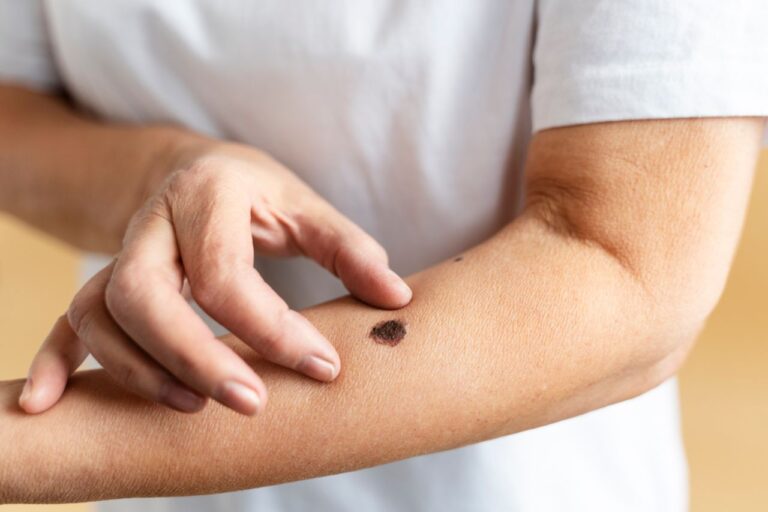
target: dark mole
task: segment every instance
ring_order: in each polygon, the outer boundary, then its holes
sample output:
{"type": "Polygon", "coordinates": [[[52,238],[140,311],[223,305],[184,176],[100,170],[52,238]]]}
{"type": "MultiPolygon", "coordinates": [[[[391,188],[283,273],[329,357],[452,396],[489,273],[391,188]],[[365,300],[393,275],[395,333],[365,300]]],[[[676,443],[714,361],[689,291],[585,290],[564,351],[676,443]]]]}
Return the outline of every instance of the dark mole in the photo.
{"type": "Polygon", "coordinates": [[[454,262],[459,262],[463,260],[463,256],[459,256],[453,259],[454,262]]]}
{"type": "Polygon", "coordinates": [[[377,343],[391,346],[395,346],[400,343],[407,333],[406,328],[406,324],[400,320],[389,320],[377,323],[371,330],[369,336],[377,343]]]}

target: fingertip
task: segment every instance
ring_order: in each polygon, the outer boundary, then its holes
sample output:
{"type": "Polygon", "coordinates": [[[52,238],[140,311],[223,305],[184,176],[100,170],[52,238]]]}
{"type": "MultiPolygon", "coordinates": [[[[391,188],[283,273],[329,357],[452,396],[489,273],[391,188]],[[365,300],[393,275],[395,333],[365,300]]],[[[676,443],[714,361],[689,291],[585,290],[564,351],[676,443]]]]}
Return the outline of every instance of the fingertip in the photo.
{"type": "Polygon", "coordinates": [[[352,293],[357,297],[373,306],[385,309],[399,309],[409,304],[414,294],[408,285],[401,277],[388,267],[384,265],[380,265],[373,271],[371,279],[364,289],[358,288],[352,293]]]}
{"type": "Polygon", "coordinates": [[[290,332],[293,338],[309,342],[309,346],[305,350],[304,355],[295,364],[294,369],[314,379],[325,382],[329,382],[335,379],[339,374],[341,365],[338,352],[331,342],[305,317],[292,309],[287,315],[290,320],[291,328],[290,332]]]}
{"type": "Polygon", "coordinates": [[[401,277],[392,270],[385,262],[362,259],[353,257],[358,255],[354,254],[348,259],[343,260],[344,265],[340,265],[338,275],[349,291],[357,298],[373,306],[386,309],[398,309],[406,305],[411,301],[413,294],[410,288],[401,277]]]}
{"type": "Polygon", "coordinates": [[[413,292],[406,282],[397,274],[387,267],[387,278],[389,283],[389,287],[391,291],[391,307],[396,309],[406,306],[412,300],[413,292]]]}
{"type": "Polygon", "coordinates": [[[250,386],[235,380],[230,380],[223,383],[214,394],[214,398],[223,405],[237,412],[246,416],[253,416],[264,411],[266,404],[266,393],[262,390],[257,391],[254,386],[250,386]]]}
{"type": "Polygon", "coordinates": [[[36,402],[26,401],[24,402],[20,401],[19,404],[20,408],[26,413],[31,415],[35,415],[40,414],[48,410],[53,405],[34,403],[36,402]]]}
{"type": "Polygon", "coordinates": [[[207,398],[181,385],[176,384],[171,387],[164,398],[164,402],[170,407],[177,411],[190,414],[196,413],[201,411],[207,406],[207,398]]]}
{"type": "Polygon", "coordinates": [[[32,389],[31,378],[28,378],[25,383],[23,387],[22,391],[18,399],[18,404],[24,412],[33,413],[33,410],[30,410],[30,400],[32,393],[32,389]]]}
{"type": "Polygon", "coordinates": [[[58,400],[62,393],[40,381],[33,382],[32,378],[28,378],[23,389],[18,401],[20,408],[29,414],[38,414],[44,412],[52,407],[58,400]]]}
{"type": "Polygon", "coordinates": [[[324,382],[330,382],[336,379],[340,371],[340,364],[318,356],[310,355],[303,358],[296,369],[302,373],[314,379],[324,382]]]}

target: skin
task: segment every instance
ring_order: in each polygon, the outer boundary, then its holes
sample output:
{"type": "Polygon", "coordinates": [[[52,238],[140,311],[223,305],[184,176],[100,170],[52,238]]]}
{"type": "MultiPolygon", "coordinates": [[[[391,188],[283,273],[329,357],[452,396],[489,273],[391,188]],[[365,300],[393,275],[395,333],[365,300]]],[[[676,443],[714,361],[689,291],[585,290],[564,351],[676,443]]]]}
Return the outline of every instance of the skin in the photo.
{"type": "Polygon", "coordinates": [[[279,257],[305,255],[338,277],[355,297],[375,307],[396,308],[408,304],[412,290],[388,267],[386,252],[378,243],[309,188],[289,170],[255,148],[209,139],[179,128],[114,126],[84,117],[60,99],[8,86],[0,89],[0,208],[86,249],[120,249],[112,263],[78,292],[65,316],[55,326],[33,362],[20,404],[28,413],[40,413],[58,401],[68,377],[90,352],[119,383],[138,395],[188,413],[204,408],[208,396],[242,414],[252,415],[266,407],[267,389],[259,375],[225,344],[218,341],[186,301],[185,284],[201,308],[266,359],[319,380],[331,381],[339,374],[341,362],[333,344],[304,317],[290,308],[253,269],[254,253],[279,257]],[[175,318],[175,327],[169,329],[166,318],[175,318]]]}
{"type": "Polygon", "coordinates": [[[232,336],[222,339],[257,369],[271,389],[270,409],[255,418],[245,418],[214,404],[196,415],[182,415],[127,394],[102,371],[77,373],[60,403],[44,415],[28,416],[15,403],[23,382],[0,384],[0,445],[6,463],[0,466],[0,498],[12,502],[78,501],[128,496],[183,495],[243,489],[361,468],[510,434],[563,419],[641,394],[674,375],[721,293],[741,229],[763,126],[762,119],[729,119],[645,121],[598,124],[545,130],[534,136],[526,169],[527,205],[523,214],[488,240],[464,252],[462,262],[448,260],[406,278],[415,298],[396,315],[409,326],[407,336],[396,348],[377,344],[367,336],[372,327],[394,315],[347,297],[301,311],[335,346],[346,365],[334,383],[321,384],[256,357],[232,336]]]}
{"type": "Polygon", "coordinates": [[[401,342],[405,337],[407,333],[407,325],[399,319],[393,319],[375,324],[369,333],[369,337],[378,343],[386,344],[391,346],[395,346],[401,342]]]}

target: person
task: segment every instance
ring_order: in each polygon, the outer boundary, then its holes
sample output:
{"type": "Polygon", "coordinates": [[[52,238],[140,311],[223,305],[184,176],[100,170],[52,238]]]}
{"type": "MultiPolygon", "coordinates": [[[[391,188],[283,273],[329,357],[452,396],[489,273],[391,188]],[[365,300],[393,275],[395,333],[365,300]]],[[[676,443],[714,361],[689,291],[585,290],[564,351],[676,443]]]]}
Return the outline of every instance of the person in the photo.
{"type": "MultiPolygon", "coordinates": [[[[115,260],[82,288],[39,351],[27,380],[0,383],[0,502],[57,502],[241,492],[140,502],[147,510],[685,510],[685,466],[679,433],[674,375],[720,295],[739,236],[768,108],[768,7],[764,2],[567,0],[289,2],[1,1],[0,6],[0,203],[4,211],[82,248],[116,253],[115,260]],[[232,334],[216,338],[186,301],[187,292],[232,334]],[[71,374],[90,352],[105,369],[71,374]]],[[[129,500],[104,503],[103,510],[129,510],[139,505],[129,500]]]]}

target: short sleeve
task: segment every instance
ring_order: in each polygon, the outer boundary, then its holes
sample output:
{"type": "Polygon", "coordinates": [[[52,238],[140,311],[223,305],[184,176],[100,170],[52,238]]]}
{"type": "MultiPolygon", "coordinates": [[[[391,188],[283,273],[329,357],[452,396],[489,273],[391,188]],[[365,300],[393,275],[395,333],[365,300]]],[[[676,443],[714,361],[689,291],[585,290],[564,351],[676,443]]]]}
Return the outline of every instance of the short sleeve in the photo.
{"type": "Polygon", "coordinates": [[[539,0],[537,32],[534,53],[534,81],[532,100],[534,131],[557,126],[606,121],[638,119],[730,116],[768,116],[768,0],[539,0]]]}
{"type": "Polygon", "coordinates": [[[59,80],[52,52],[45,20],[43,0],[0,0],[0,82],[9,82],[21,84],[38,89],[49,90],[59,86],[59,80]]]}

